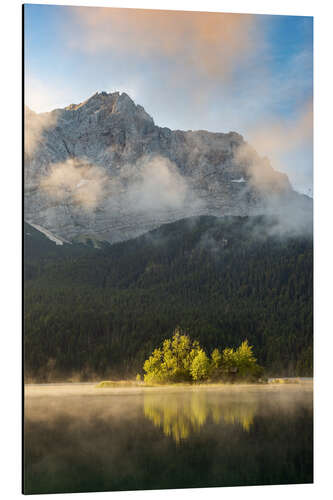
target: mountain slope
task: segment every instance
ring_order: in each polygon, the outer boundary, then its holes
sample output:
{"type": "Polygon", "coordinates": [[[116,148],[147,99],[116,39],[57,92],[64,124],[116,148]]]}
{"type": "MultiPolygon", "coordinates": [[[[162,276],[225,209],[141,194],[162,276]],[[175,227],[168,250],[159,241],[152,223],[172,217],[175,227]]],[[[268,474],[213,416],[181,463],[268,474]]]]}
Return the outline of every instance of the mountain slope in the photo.
{"type": "Polygon", "coordinates": [[[31,271],[25,288],[26,311],[25,334],[26,374],[39,380],[69,377],[72,373],[80,373],[80,377],[127,375],[136,373],[149,353],[178,326],[183,328],[209,351],[214,347],[236,346],[246,337],[253,345],[259,360],[271,374],[312,374],[312,282],[313,248],[311,235],[299,236],[281,234],[277,219],[264,217],[195,217],[168,224],[135,239],[110,246],[86,255],[59,258],[31,256],[27,263],[31,271]]]}
{"type": "Polygon", "coordinates": [[[83,235],[113,242],[129,239],[168,222],[195,215],[246,215],[262,213],[281,213],[282,218],[297,227],[306,214],[306,223],[311,219],[312,203],[310,199],[293,191],[287,176],[274,170],[266,158],[262,158],[236,133],[212,133],[204,131],[174,131],[156,126],[152,118],[126,94],[101,92],[95,94],[85,102],[47,113],[37,114],[27,108],[25,115],[25,217],[28,222],[40,225],[63,238],[70,240],[83,235]]]}

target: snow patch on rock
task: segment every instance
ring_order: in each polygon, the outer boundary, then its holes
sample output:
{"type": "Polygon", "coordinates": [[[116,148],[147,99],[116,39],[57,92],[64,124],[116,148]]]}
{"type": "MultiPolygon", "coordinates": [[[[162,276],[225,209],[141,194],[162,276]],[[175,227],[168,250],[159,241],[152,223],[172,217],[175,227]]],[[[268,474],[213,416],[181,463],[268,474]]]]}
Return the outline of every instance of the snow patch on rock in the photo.
{"type": "Polygon", "coordinates": [[[52,241],[57,245],[63,245],[64,242],[69,243],[71,243],[55,235],[46,229],[39,225],[31,222],[28,223],[37,230],[45,235],[48,239],[52,241]]]}

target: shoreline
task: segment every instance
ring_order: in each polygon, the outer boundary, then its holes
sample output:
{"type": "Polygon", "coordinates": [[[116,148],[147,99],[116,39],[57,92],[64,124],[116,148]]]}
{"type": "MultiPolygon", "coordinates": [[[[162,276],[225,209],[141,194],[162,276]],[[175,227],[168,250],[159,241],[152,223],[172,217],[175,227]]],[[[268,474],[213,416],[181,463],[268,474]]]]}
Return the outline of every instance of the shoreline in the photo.
{"type": "Polygon", "coordinates": [[[266,382],[219,382],[197,383],[186,383],[182,382],[170,384],[147,384],[129,380],[122,380],[118,381],[114,380],[94,381],[88,381],[82,382],[78,381],[72,382],[73,381],[50,382],[24,382],[22,386],[26,387],[62,386],[89,386],[93,385],[97,388],[101,389],[114,388],[167,388],[176,387],[180,388],[207,387],[215,387],[250,386],[257,386],[276,385],[285,381],[286,384],[313,383],[314,379],[313,377],[269,377],[266,382]],[[108,387],[98,387],[98,385],[104,383],[111,385],[108,387]]]}
{"type": "Polygon", "coordinates": [[[95,397],[99,398],[114,396],[141,396],[145,394],[152,394],[161,395],[165,394],[194,393],[207,393],[234,394],[238,393],[243,395],[260,392],[265,393],[288,392],[286,391],[296,392],[300,391],[313,392],[313,379],[307,379],[307,380],[284,383],[264,383],[216,384],[176,384],[148,386],[143,385],[113,385],[110,387],[98,388],[95,383],[91,383],[87,382],[81,383],[29,384],[24,386],[24,397],[27,401],[31,399],[40,398],[47,398],[88,397],[95,397]]]}

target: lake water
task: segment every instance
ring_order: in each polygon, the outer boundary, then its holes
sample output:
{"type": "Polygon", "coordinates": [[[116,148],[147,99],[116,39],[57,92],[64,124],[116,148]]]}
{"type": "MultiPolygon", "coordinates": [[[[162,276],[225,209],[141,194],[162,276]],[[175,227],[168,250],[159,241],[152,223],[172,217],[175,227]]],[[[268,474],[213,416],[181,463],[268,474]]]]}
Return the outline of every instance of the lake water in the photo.
{"type": "Polygon", "coordinates": [[[27,385],[25,389],[24,493],[52,493],[197,487],[309,483],[313,482],[313,388],[311,380],[297,384],[172,388],[130,388],[96,389],[94,384],[27,385]]]}

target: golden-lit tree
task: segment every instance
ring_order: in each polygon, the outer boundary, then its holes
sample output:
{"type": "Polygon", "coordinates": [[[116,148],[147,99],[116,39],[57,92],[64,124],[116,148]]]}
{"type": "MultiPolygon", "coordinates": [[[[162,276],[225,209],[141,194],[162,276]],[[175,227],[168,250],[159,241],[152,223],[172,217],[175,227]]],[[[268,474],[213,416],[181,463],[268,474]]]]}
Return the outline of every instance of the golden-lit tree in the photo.
{"type": "Polygon", "coordinates": [[[191,374],[190,370],[193,361],[201,349],[199,343],[190,339],[188,335],[183,334],[178,327],[174,333],[173,338],[164,341],[161,348],[154,350],[152,354],[145,362],[143,368],[145,372],[144,381],[150,383],[161,383],[172,382],[191,381],[191,374]]]}
{"type": "Polygon", "coordinates": [[[243,341],[241,345],[236,349],[230,348],[225,348],[222,353],[216,348],[212,353],[210,359],[197,341],[192,341],[189,336],[177,328],[174,333],[172,339],[166,339],[160,348],[155,349],[152,354],[145,362],[143,366],[144,372],[144,382],[151,383],[198,382],[202,382],[208,379],[223,380],[247,379],[251,380],[258,379],[262,373],[262,368],[258,365],[253,353],[253,347],[249,345],[247,340],[243,341]]]}

